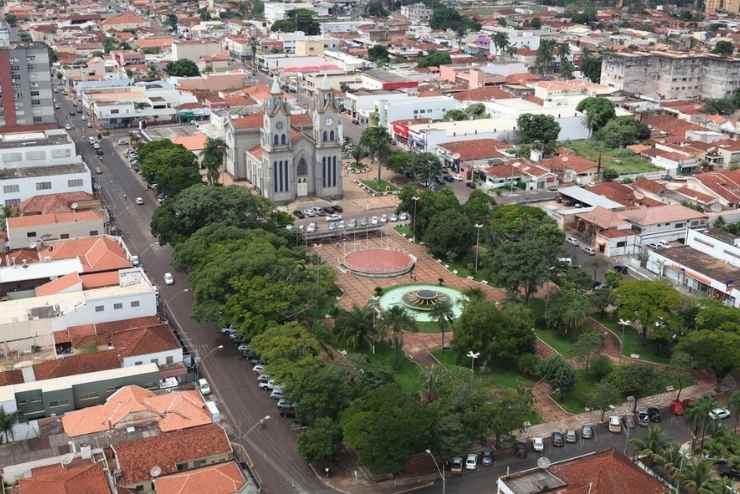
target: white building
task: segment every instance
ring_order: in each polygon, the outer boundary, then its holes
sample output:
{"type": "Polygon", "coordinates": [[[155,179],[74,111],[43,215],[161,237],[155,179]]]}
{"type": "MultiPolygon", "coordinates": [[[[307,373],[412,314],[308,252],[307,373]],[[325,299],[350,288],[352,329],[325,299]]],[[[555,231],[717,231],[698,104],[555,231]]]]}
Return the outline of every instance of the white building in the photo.
{"type": "Polygon", "coordinates": [[[429,152],[436,153],[438,145],[443,143],[485,139],[509,140],[514,137],[516,126],[516,120],[494,119],[488,119],[453,121],[447,122],[443,121],[423,124],[408,124],[408,148],[418,152],[429,152]]]}
{"type": "MultiPolygon", "coordinates": [[[[503,32],[508,36],[509,46],[516,48],[527,48],[533,50],[537,50],[539,47],[541,39],[541,32],[537,30],[520,30],[504,27],[497,27],[486,31],[487,31],[493,34],[497,32],[503,32]]],[[[499,54],[495,43],[490,43],[490,53],[495,56],[499,54]]]]}
{"type": "Polygon", "coordinates": [[[298,3],[266,2],[264,5],[264,18],[271,24],[279,20],[286,19],[288,11],[299,9],[306,9],[315,12],[316,16],[321,17],[329,15],[329,4],[298,3]]]}
{"type": "Polygon", "coordinates": [[[390,101],[381,99],[374,102],[374,111],[376,111],[379,117],[379,125],[383,127],[389,127],[394,121],[401,120],[422,119],[426,118],[434,120],[439,120],[443,119],[447,111],[460,107],[459,102],[453,98],[446,96],[441,96],[419,97],[406,95],[405,99],[398,99],[390,101]]]}
{"type": "Polygon", "coordinates": [[[197,64],[202,57],[207,57],[221,53],[222,49],[221,42],[217,40],[176,40],[172,42],[171,57],[173,61],[183,59],[187,59],[197,64]]]}
{"type": "Polygon", "coordinates": [[[333,33],[338,33],[359,32],[360,27],[373,23],[365,21],[359,21],[344,20],[340,21],[329,21],[320,23],[320,27],[322,35],[333,33]]]}
{"type": "Polygon", "coordinates": [[[405,17],[413,24],[424,24],[430,22],[432,15],[432,10],[424,4],[420,2],[415,4],[407,5],[402,5],[400,11],[401,15],[405,17]]]}
{"type": "Polygon", "coordinates": [[[90,171],[76,151],[75,144],[64,129],[5,134],[0,137],[0,204],[11,207],[17,206],[24,200],[37,195],[52,194],[68,192],[83,192],[92,193],[92,181],[90,171]]]}

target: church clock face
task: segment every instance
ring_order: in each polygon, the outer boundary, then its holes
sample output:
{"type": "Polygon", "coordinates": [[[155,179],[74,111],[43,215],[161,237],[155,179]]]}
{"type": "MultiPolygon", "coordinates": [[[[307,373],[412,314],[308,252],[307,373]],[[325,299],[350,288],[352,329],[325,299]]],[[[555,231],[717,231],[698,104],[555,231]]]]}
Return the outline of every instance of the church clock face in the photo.
{"type": "Polygon", "coordinates": [[[283,123],[281,122],[277,122],[276,125],[276,129],[278,130],[282,130],[283,126],[283,123]]]}
{"type": "Polygon", "coordinates": [[[327,126],[331,126],[333,123],[333,119],[330,117],[326,117],[325,122],[327,126]]]}

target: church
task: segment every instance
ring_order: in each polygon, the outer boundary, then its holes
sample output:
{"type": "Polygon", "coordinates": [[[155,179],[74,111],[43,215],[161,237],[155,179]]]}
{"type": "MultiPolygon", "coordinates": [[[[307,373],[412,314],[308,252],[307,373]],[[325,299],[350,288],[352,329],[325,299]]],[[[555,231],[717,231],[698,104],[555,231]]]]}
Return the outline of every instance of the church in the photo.
{"type": "MultiPolygon", "coordinates": [[[[342,197],[342,127],[333,93],[327,81],[323,80],[315,95],[311,110],[311,122],[301,122],[303,115],[291,115],[277,79],[273,84],[261,118],[261,127],[259,131],[259,143],[246,150],[244,165],[244,178],[263,196],[277,203],[287,203],[302,197],[312,196],[328,199],[337,199],[342,197]]],[[[257,115],[252,115],[252,122],[256,121],[257,115]]]]}

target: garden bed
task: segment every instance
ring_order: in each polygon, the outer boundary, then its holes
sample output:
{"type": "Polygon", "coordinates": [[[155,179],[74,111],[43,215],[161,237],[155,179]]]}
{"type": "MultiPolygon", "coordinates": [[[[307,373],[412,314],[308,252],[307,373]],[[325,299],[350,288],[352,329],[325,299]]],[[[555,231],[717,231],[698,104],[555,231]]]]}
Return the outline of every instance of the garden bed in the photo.
{"type": "Polygon", "coordinates": [[[364,180],[361,180],[360,183],[371,192],[377,194],[385,194],[398,192],[399,189],[391,183],[383,179],[379,180],[375,179],[368,179],[364,180]]]}

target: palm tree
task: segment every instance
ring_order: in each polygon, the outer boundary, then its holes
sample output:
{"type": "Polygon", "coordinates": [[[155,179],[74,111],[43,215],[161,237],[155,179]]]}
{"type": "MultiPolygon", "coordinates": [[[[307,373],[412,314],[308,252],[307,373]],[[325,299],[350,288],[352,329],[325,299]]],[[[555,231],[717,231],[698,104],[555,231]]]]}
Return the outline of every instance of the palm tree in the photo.
{"type": "Polygon", "coordinates": [[[349,351],[357,351],[365,347],[373,347],[373,327],[372,314],[368,308],[353,306],[350,311],[341,310],[336,317],[334,331],[338,341],[342,343],[349,351]]]}
{"type": "Polygon", "coordinates": [[[6,413],[3,407],[0,407],[0,441],[3,440],[8,442],[14,439],[12,428],[17,421],[17,413],[6,413]]]}
{"type": "Polygon", "coordinates": [[[694,438],[700,437],[700,449],[703,449],[705,435],[709,424],[711,420],[709,414],[712,409],[716,407],[716,402],[711,398],[706,397],[699,400],[687,410],[686,415],[689,422],[694,429],[694,438]]]}
{"type": "Polygon", "coordinates": [[[218,181],[223,163],[226,146],[225,142],[219,138],[209,138],[207,140],[206,146],[203,153],[203,165],[207,170],[207,176],[209,184],[213,185],[218,181]]]}
{"type": "Polygon", "coordinates": [[[702,459],[688,464],[687,464],[681,477],[681,483],[692,493],[697,493],[712,479],[713,465],[711,461],[702,459]]]}
{"type": "Polygon", "coordinates": [[[431,310],[429,312],[430,317],[439,325],[442,335],[442,348],[444,351],[445,345],[445,333],[454,320],[454,314],[452,304],[447,300],[443,300],[433,305],[431,310]]]}
{"type": "Polygon", "coordinates": [[[654,455],[653,459],[655,464],[660,466],[670,478],[675,479],[680,478],[684,462],[686,461],[686,457],[681,450],[679,444],[671,443],[657,455],[654,455]]]}
{"type": "Polygon", "coordinates": [[[382,314],[382,325],[391,335],[393,345],[396,351],[399,356],[402,347],[403,339],[402,335],[404,330],[412,331],[416,331],[416,321],[405,309],[400,306],[394,306],[382,314]]]}
{"type": "Polygon", "coordinates": [[[492,36],[492,41],[496,49],[496,54],[501,55],[507,52],[507,49],[510,45],[508,34],[504,32],[497,32],[492,36]]]}
{"type": "Polygon", "coordinates": [[[378,170],[378,174],[377,181],[381,180],[382,163],[387,159],[391,152],[388,133],[384,127],[372,126],[364,130],[360,140],[360,144],[364,149],[368,156],[377,164],[378,170]]]}
{"type": "Polygon", "coordinates": [[[642,457],[647,463],[655,463],[657,458],[662,452],[667,445],[668,442],[662,430],[659,426],[651,426],[648,430],[647,435],[643,438],[635,438],[630,441],[631,444],[638,456],[642,457]]]}

